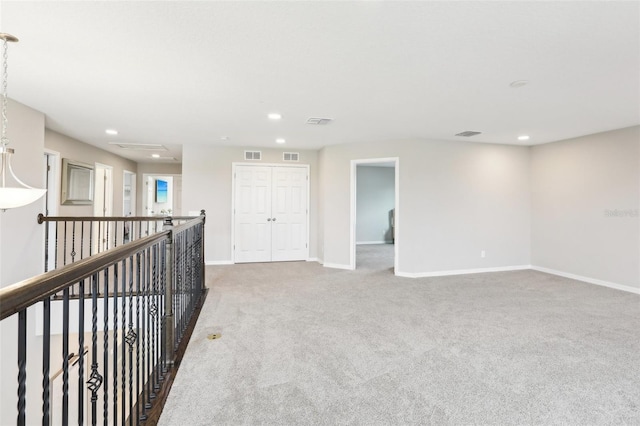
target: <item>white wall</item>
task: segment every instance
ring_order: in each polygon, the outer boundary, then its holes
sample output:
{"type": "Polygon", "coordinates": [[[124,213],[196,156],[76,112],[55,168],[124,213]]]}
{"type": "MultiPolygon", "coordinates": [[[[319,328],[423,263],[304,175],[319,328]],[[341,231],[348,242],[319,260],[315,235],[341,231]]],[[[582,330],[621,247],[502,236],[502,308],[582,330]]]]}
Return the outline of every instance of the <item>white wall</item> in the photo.
{"type": "MultiPolygon", "coordinates": [[[[30,205],[0,213],[0,287],[4,287],[41,273],[43,269],[43,227],[37,223],[37,214],[44,211],[44,198],[30,205]]],[[[17,102],[9,99],[8,108],[8,134],[10,145],[16,151],[12,160],[12,165],[17,176],[26,183],[35,187],[44,188],[44,132],[45,118],[43,114],[17,102]]],[[[0,322],[0,425],[15,424],[17,396],[17,315],[0,322]]],[[[37,397],[40,393],[41,369],[41,339],[35,336],[34,312],[30,308],[28,312],[27,329],[27,338],[29,351],[27,368],[31,373],[27,375],[27,387],[30,397],[27,401],[27,411],[36,413],[40,406],[37,397]]]]}
{"type": "Polygon", "coordinates": [[[360,165],[357,168],[357,187],[356,243],[376,243],[393,242],[393,237],[389,213],[395,206],[395,167],[380,167],[360,165]]]}
{"type": "MultiPolygon", "coordinates": [[[[45,147],[49,149],[60,153],[60,161],[65,158],[93,165],[97,162],[106,165],[113,167],[112,173],[113,193],[113,202],[112,215],[121,216],[123,209],[123,172],[126,170],[137,173],[137,163],[91,145],[80,141],[59,133],[46,129],[45,134],[45,147]]],[[[58,211],[58,215],[63,216],[94,216],[94,205],[60,205],[60,197],[58,193],[56,201],[59,205],[58,211]]],[[[59,170],[62,170],[59,163],[59,170]]]]}
{"type": "Polygon", "coordinates": [[[532,265],[588,278],[640,289],[640,125],[631,127],[533,147],[531,160],[532,176],[532,265]]]}
{"type": "Polygon", "coordinates": [[[350,262],[350,161],[355,159],[399,157],[399,228],[396,233],[396,241],[399,245],[399,273],[417,276],[449,271],[489,268],[499,268],[528,265],[530,260],[530,202],[529,149],[525,147],[472,143],[416,140],[391,143],[372,143],[337,145],[323,148],[321,167],[321,201],[324,206],[323,223],[324,263],[348,266],[350,262]],[[482,250],[486,252],[486,258],[479,257],[482,250]]]}
{"type": "MultiPolygon", "coordinates": [[[[232,258],[231,241],[232,217],[231,213],[232,191],[232,162],[244,162],[244,150],[251,148],[241,147],[183,146],[182,184],[183,202],[182,209],[185,214],[194,211],[206,210],[206,241],[205,254],[207,262],[230,262],[232,258]]],[[[285,163],[288,164],[310,165],[310,215],[309,219],[310,235],[309,247],[311,258],[317,257],[318,187],[318,172],[317,151],[295,150],[300,153],[299,163],[285,163]]],[[[263,160],[251,162],[251,164],[282,163],[282,153],[291,149],[270,149],[260,148],[263,160]]]]}

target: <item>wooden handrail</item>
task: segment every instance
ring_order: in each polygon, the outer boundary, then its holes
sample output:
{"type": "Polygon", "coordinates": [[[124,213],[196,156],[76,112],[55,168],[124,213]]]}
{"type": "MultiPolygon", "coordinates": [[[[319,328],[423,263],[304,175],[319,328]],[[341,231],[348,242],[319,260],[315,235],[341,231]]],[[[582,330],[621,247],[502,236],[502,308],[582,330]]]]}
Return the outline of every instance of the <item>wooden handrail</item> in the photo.
{"type": "Polygon", "coordinates": [[[173,220],[189,220],[196,219],[201,216],[123,216],[106,216],[102,217],[90,216],[44,216],[41,212],[36,219],[40,225],[44,222],[78,221],[93,222],[104,222],[127,221],[125,222],[134,221],[150,222],[157,221],[162,221],[166,218],[169,217],[173,220]]]}
{"type": "MultiPolygon", "coordinates": [[[[184,230],[191,227],[195,224],[194,221],[205,223],[205,217],[206,216],[202,215],[197,217],[196,217],[189,221],[173,227],[173,232],[176,233],[182,232],[184,230]]],[[[171,218],[175,220],[177,218],[171,218]]]]}
{"type": "Polygon", "coordinates": [[[84,279],[89,277],[105,268],[155,244],[168,238],[170,231],[161,231],[151,235],[128,243],[67,265],[59,268],[0,289],[0,321],[4,319],[84,279]]]}

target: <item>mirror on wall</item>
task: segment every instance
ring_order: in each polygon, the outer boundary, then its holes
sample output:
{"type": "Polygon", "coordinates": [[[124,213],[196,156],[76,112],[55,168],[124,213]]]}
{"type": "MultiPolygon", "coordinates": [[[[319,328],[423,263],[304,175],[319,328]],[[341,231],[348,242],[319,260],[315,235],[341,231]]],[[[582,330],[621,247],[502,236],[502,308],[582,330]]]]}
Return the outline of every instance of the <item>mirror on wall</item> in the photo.
{"type": "Polygon", "coordinates": [[[94,168],[92,165],[67,159],[62,159],[62,180],[61,203],[64,205],[91,205],[93,202],[93,190],[94,168]]]}

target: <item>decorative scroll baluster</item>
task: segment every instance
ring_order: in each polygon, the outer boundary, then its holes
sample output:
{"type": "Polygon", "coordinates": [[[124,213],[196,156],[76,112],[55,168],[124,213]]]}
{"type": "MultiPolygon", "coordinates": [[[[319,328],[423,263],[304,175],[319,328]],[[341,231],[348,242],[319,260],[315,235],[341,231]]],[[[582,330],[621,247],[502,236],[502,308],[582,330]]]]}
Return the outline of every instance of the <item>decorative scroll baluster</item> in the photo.
{"type": "Polygon", "coordinates": [[[51,349],[50,340],[51,335],[50,328],[50,312],[51,298],[47,297],[43,302],[43,367],[42,371],[43,375],[42,386],[42,396],[43,404],[42,409],[43,417],[42,422],[43,426],[48,426],[50,422],[50,353],[51,349]]]}
{"type": "Polygon", "coordinates": [[[98,371],[98,362],[97,355],[98,347],[97,326],[98,304],[97,300],[98,292],[98,286],[99,274],[95,273],[92,277],[91,285],[92,305],[92,344],[91,357],[92,361],[90,378],[87,382],[87,387],[91,392],[91,425],[97,425],[97,409],[98,391],[102,384],[103,378],[98,371]]]}
{"type": "Polygon", "coordinates": [[[80,253],[80,257],[81,259],[84,258],[84,240],[85,242],[84,236],[84,232],[85,222],[83,221],[81,221],[81,236],[80,253]]]}
{"type": "MultiPolygon", "coordinates": [[[[136,388],[135,395],[140,395],[141,390],[140,385],[140,338],[142,331],[140,321],[141,316],[140,312],[140,286],[142,277],[143,261],[143,253],[137,253],[136,286],[136,325],[135,329],[137,333],[135,342],[136,350],[136,366],[135,370],[136,388]]],[[[136,410],[136,417],[138,414],[139,410],[136,410]]]]}
{"type": "Polygon", "coordinates": [[[27,313],[25,308],[18,313],[18,402],[17,407],[18,411],[17,422],[17,426],[22,426],[26,425],[26,373],[27,351],[26,329],[27,327],[27,313]]]}
{"type": "Polygon", "coordinates": [[[159,248],[156,246],[153,247],[152,278],[152,305],[150,309],[150,313],[153,318],[152,334],[153,362],[154,367],[153,382],[153,391],[150,398],[154,399],[160,388],[160,369],[158,345],[159,341],[158,335],[159,331],[159,323],[158,308],[160,304],[158,285],[159,257],[159,248]]]}
{"type": "Polygon", "coordinates": [[[76,221],[72,221],[72,233],[71,250],[72,250],[70,254],[71,258],[71,262],[75,262],[76,250],[75,251],[76,235],[76,221]]]}
{"type": "Polygon", "coordinates": [[[110,240],[109,235],[111,227],[110,224],[111,226],[110,222],[105,221],[104,223],[105,231],[105,235],[103,239],[102,240],[104,243],[104,249],[106,250],[112,247],[109,246],[109,244],[110,240]]]}
{"type": "Polygon", "coordinates": [[[141,413],[140,420],[146,420],[146,410],[147,408],[146,403],[148,395],[148,373],[146,359],[148,351],[147,338],[148,331],[147,324],[148,311],[147,306],[147,298],[146,285],[148,274],[147,268],[148,266],[148,249],[142,252],[142,280],[139,284],[138,293],[138,302],[142,297],[142,315],[138,315],[138,318],[142,317],[141,320],[141,326],[139,330],[140,338],[140,346],[142,346],[141,361],[141,377],[143,381],[141,385],[140,401],[139,405],[141,409],[138,411],[141,413]]]}
{"type": "Polygon", "coordinates": [[[97,253],[100,253],[102,250],[102,231],[101,227],[102,225],[102,221],[98,221],[97,224],[97,253]]]}
{"type": "Polygon", "coordinates": [[[104,380],[103,385],[103,417],[105,426],[108,419],[108,406],[109,402],[108,397],[109,384],[108,380],[109,374],[109,347],[108,343],[109,337],[108,333],[109,327],[108,323],[109,305],[109,268],[105,268],[103,274],[103,285],[104,289],[103,308],[103,374],[104,380]]]}
{"type": "MultiPolygon", "coordinates": [[[[118,371],[117,367],[118,355],[118,292],[119,266],[117,262],[114,266],[114,278],[113,301],[113,391],[113,425],[117,426],[118,422],[118,371]]],[[[124,270],[124,261],[122,261],[123,268],[124,270]]]]}
{"type": "Polygon", "coordinates": [[[63,250],[63,265],[66,265],[67,263],[67,221],[64,221],[64,231],[63,250]]]}
{"type": "MultiPolygon", "coordinates": [[[[129,375],[128,379],[129,383],[129,417],[131,426],[134,424],[133,419],[134,419],[133,404],[133,346],[136,340],[136,334],[133,329],[133,292],[134,280],[133,259],[131,259],[129,272],[129,293],[128,297],[129,311],[128,321],[129,327],[125,340],[128,346],[129,360],[129,375]]],[[[140,257],[137,253],[135,257],[140,257]]]]}
{"type": "Polygon", "coordinates": [[[63,400],[62,407],[62,420],[63,424],[68,424],[69,419],[68,414],[68,371],[69,349],[69,288],[66,288],[63,292],[63,327],[62,360],[63,380],[62,384],[63,388],[62,396],[63,400]]]}
{"type": "Polygon", "coordinates": [[[122,406],[121,408],[122,424],[124,424],[127,417],[126,390],[127,381],[126,372],[126,355],[127,351],[126,338],[126,326],[127,322],[126,313],[126,305],[127,263],[131,264],[131,256],[127,259],[123,260],[122,277],[122,322],[121,320],[122,337],[124,341],[122,345],[121,386],[122,406]]]}
{"type": "Polygon", "coordinates": [[[58,222],[54,222],[55,226],[55,236],[54,259],[54,268],[58,267],[58,248],[59,243],[58,239],[59,231],[59,224],[58,222]]]}
{"type": "Polygon", "coordinates": [[[81,280],[79,283],[79,315],[78,338],[78,389],[80,390],[78,393],[78,425],[84,424],[84,386],[85,382],[84,359],[86,351],[84,344],[84,339],[85,329],[84,325],[85,307],[85,280],[81,280]]]}

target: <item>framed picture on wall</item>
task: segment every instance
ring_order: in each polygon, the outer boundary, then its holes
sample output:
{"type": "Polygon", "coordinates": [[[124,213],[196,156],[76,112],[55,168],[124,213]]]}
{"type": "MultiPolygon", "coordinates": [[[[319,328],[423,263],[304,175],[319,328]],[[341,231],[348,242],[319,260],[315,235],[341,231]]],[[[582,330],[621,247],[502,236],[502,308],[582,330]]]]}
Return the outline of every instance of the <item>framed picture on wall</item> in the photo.
{"type": "Polygon", "coordinates": [[[158,203],[166,203],[167,201],[168,189],[168,185],[167,181],[166,181],[158,179],[155,182],[155,202],[158,203]]]}

